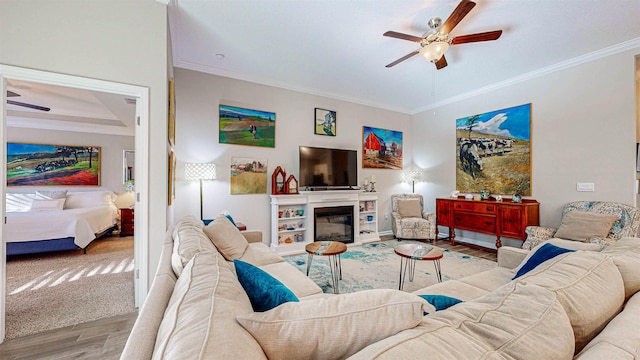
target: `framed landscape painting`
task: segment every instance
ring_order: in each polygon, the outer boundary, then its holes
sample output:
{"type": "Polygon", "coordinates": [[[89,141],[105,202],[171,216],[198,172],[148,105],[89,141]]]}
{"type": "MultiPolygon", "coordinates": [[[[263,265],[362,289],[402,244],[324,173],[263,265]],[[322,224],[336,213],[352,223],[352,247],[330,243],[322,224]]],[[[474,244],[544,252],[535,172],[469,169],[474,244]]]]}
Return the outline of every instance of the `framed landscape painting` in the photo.
{"type": "Polygon", "coordinates": [[[501,194],[512,195],[517,193],[524,196],[531,196],[531,103],[457,119],[456,124],[456,189],[462,192],[478,193],[482,190],[487,190],[492,194],[501,194]]]}
{"type": "Polygon", "coordinates": [[[314,125],[314,134],[319,135],[336,136],[336,129],[337,125],[336,112],[334,111],[317,108],[315,108],[314,125]]]}
{"type": "Polygon", "coordinates": [[[240,157],[232,157],[231,160],[230,184],[231,188],[230,190],[231,194],[267,194],[267,168],[268,164],[266,159],[256,159],[240,157]]]}
{"type": "Polygon", "coordinates": [[[275,148],[275,113],[230,106],[221,104],[219,107],[219,143],[268,147],[275,148]]]}
{"type": "Polygon", "coordinates": [[[100,186],[100,174],[101,146],[79,146],[24,143],[9,143],[7,145],[7,186],[100,186]]]}
{"type": "Polygon", "coordinates": [[[394,169],[402,169],[402,157],[403,153],[402,142],[402,132],[363,126],[363,168],[394,169]]]}

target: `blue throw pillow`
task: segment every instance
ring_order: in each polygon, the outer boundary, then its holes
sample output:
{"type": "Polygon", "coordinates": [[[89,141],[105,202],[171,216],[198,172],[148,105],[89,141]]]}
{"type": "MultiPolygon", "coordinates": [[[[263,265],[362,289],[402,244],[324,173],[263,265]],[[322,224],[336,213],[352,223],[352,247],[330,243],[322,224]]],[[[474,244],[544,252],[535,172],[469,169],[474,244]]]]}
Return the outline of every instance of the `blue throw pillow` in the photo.
{"type": "Polygon", "coordinates": [[[235,226],[237,227],[237,226],[234,220],[231,216],[230,214],[225,214],[226,218],[235,226]]]}
{"type": "Polygon", "coordinates": [[[239,281],[247,294],[249,298],[254,311],[259,312],[267,311],[283,303],[290,302],[299,302],[297,296],[283,284],[266,272],[255,266],[246,262],[239,260],[234,260],[234,264],[239,281]]]}
{"type": "Polygon", "coordinates": [[[428,302],[435,307],[436,311],[444,310],[454,305],[462,302],[462,300],[455,298],[443,295],[418,295],[424,299],[428,302]]]}
{"type": "Polygon", "coordinates": [[[550,243],[546,243],[540,247],[527,261],[518,271],[512,280],[514,280],[532,270],[540,264],[561,254],[568,252],[573,252],[576,250],[571,250],[564,248],[559,247],[554,245],[550,243]]]}

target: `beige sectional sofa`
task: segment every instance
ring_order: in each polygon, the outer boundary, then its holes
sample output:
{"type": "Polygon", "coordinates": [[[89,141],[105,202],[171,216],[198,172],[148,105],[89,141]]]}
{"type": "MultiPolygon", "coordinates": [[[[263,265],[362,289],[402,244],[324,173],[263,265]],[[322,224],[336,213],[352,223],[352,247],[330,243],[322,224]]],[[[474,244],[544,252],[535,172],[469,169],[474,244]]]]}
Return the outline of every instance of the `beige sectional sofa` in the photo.
{"type": "Polygon", "coordinates": [[[204,227],[197,218],[184,218],[168,231],[156,277],[123,352],[121,359],[296,359],[480,359],[634,359],[640,357],[640,333],[634,330],[640,316],[640,238],[626,237],[610,245],[601,252],[579,251],[561,254],[541,264],[516,280],[511,280],[518,270],[509,254],[502,257],[499,267],[458,280],[452,280],[427,287],[410,294],[394,290],[380,290],[338,295],[323,294],[318,286],[263,245],[260,232],[243,232],[249,244],[227,246],[219,241],[235,236],[227,227],[204,227]],[[227,256],[235,251],[235,257],[258,266],[286,285],[301,301],[296,303],[289,302],[262,313],[254,313],[246,293],[237,279],[233,264],[227,256]],[[464,301],[445,310],[437,311],[415,294],[438,294],[454,297],[464,301]]]}

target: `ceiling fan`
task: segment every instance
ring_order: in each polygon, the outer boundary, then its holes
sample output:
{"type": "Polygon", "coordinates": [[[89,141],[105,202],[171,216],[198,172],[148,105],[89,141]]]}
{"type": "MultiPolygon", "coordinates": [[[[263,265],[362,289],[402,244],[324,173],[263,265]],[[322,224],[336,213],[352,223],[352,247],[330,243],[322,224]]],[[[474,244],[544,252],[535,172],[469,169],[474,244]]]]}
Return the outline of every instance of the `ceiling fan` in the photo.
{"type": "Polygon", "coordinates": [[[450,45],[454,45],[475,42],[495,40],[501,36],[503,30],[498,30],[494,31],[451,37],[450,33],[454,28],[473,8],[477,4],[469,0],[462,0],[453,12],[441,26],[441,18],[433,18],[429,20],[428,24],[431,29],[421,37],[390,31],[386,32],[382,35],[390,37],[416,42],[420,44],[421,48],[410,53],[386,65],[387,68],[393,67],[399,63],[406,60],[419,53],[429,61],[434,63],[438,70],[447,66],[447,62],[444,54],[450,45]]]}
{"type": "MultiPolygon", "coordinates": [[[[7,99],[7,104],[8,104],[25,107],[37,110],[46,111],[48,111],[47,112],[51,110],[50,108],[32,104],[21,102],[16,101],[7,99]]],[[[12,91],[7,90],[6,94],[7,98],[12,97],[16,97],[21,96],[21,95],[12,91]]]]}

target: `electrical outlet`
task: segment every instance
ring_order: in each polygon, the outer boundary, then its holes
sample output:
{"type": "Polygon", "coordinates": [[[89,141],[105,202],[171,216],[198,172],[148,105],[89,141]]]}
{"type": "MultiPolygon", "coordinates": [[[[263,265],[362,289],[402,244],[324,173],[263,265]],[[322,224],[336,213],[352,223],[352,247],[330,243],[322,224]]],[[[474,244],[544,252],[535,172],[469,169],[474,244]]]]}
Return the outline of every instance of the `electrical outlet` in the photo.
{"type": "Polygon", "coordinates": [[[594,192],[595,190],[595,184],[593,183],[582,183],[578,182],[576,186],[576,190],[579,192],[594,192]]]}
{"type": "Polygon", "coordinates": [[[389,216],[388,214],[385,214],[384,219],[385,217],[385,221],[388,220],[389,216]]]}

